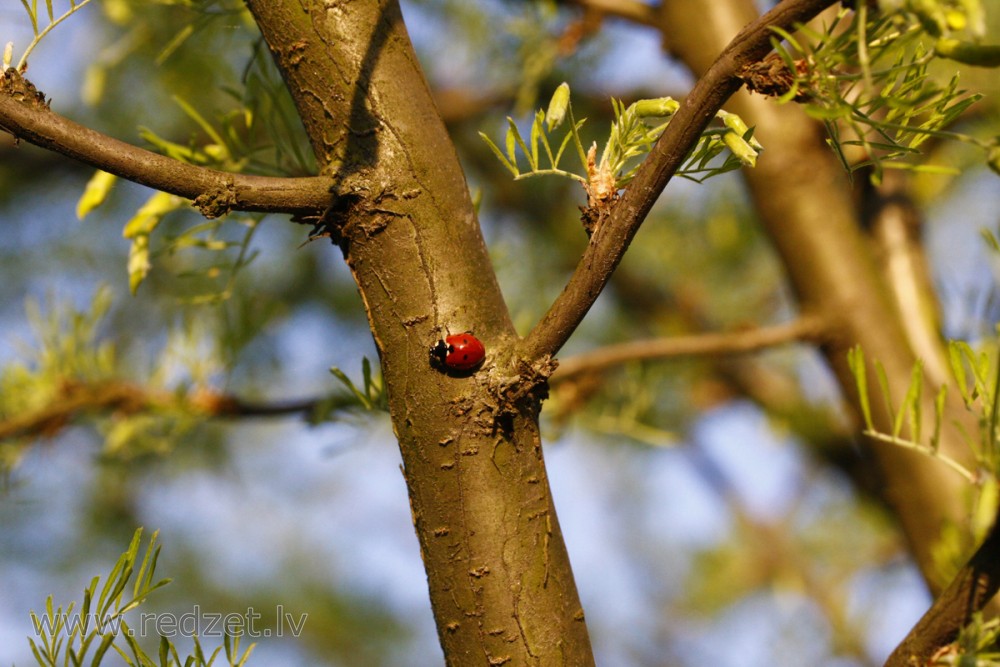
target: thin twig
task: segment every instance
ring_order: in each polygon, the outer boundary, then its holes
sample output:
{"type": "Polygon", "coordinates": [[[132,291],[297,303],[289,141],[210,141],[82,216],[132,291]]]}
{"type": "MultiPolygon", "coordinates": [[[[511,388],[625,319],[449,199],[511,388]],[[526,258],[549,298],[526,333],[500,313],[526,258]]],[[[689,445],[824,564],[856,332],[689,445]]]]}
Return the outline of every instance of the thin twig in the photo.
{"type": "MultiPolygon", "coordinates": [[[[185,163],[126,143],[76,123],[50,110],[46,105],[22,100],[0,92],[0,129],[5,130],[17,138],[64,155],[134,182],[197,201],[203,213],[218,215],[229,210],[288,213],[319,216],[332,205],[335,196],[329,192],[332,181],[325,177],[282,178],[228,173],[185,163]]],[[[3,76],[16,76],[10,70],[3,76]]]]}
{"type": "Polygon", "coordinates": [[[826,330],[824,323],[818,316],[804,316],[785,324],[731,332],[711,333],[636,341],[603,347],[593,351],[561,360],[558,369],[552,378],[553,382],[564,381],[583,373],[601,371],[630,361],[662,359],[681,357],[736,354],[753,352],[783,344],[800,341],[814,341],[820,339],[826,330]]]}
{"type": "Polygon", "coordinates": [[[235,418],[276,417],[311,414],[324,399],[309,399],[271,403],[254,402],[206,389],[196,390],[185,396],[178,396],[175,392],[145,387],[131,382],[112,380],[93,383],[67,382],[61,394],[41,408],[0,421],[0,440],[53,436],[81,416],[104,413],[133,414],[173,408],[179,408],[211,418],[235,418]]]}
{"type": "Polygon", "coordinates": [[[807,22],[836,0],[785,0],[745,28],[735,37],[689,94],[610,214],[596,229],[582,258],[563,291],[523,342],[522,354],[529,359],[538,359],[546,355],[555,355],[575,330],[600,294],[659,195],[723,104],[742,85],[737,75],[746,64],[762,59],[771,49],[772,27],[792,28],[795,24],[807,22]]]}

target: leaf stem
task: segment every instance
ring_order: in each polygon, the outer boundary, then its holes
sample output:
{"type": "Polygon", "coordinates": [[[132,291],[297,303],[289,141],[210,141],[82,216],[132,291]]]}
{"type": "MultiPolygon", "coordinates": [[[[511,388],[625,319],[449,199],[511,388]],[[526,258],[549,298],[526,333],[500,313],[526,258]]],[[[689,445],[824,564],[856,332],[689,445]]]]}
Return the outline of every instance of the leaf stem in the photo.
{"type": "Polygon", "coordinates": [[[959,474],[971,484],[977,484],[977,476],[956,460],[939,451],[903,438],[867,429],[862,432],[872,439],[898,446],[927,455],[938,460],[959,474]]]}
{"type": "Polygon", "coordinates": [[[53,29],[62,22],[77,11],[87,5],[92,0],[82,0],[78,3],[72,3],[70,9],[57,18],[53,19],[49,25],[39,32],[37,32],[37,21],[36,17],[32,16],[32,23],[36,30],[36,34],[25,50],[17,64],[18,71],[23,71],[26,66],[28,56],[42,39],[53,29]]]}

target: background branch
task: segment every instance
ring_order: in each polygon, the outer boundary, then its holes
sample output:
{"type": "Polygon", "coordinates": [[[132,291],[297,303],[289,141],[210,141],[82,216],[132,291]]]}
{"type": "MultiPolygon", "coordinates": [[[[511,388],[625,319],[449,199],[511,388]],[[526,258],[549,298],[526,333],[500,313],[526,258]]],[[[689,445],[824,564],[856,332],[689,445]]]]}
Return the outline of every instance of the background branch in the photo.
{"type": "MultiPolygon", "coordinates": [[[[755,135],[768,149],[754,169],[743,171],[763,228],[777,252],[801,311],[824,314],[837,322],[837,333],[819,348],[849,405],[860,405],[856,379],[847,361],[848,350],[859,344],[869,359],[877,359],[883,370],[868,374],[866,391],[871,395],[884,395],[877,376],[882,373],[897,397],[910,384],[917,357],[904,329],[917,323],[903,323],[873,254],[871,240],[862,230],[851,187],[842,166],[829,150],[821,127],[794,105],[779,105],[761,96],[740,93],[726,107],[755,125],[755,135]]],[[[968,526],[967,483],[931,457],[891,445],[870,445],[865,461],[878,483],[871,487],[899,519],[902,530],[932,592],[939,591],[944,584],[934,550],[946,525],[968,526]]],[[[752,0],[722,0],[711,4],[707,17],[695,25],[678,22],[706,5],[696,0],[672,0],[664,4],[663,27],[672,50],[698,76],[714,67],[715,55],[758,9],[752,0]]],[[[967,467],[975,467],[967,435],[980,431],[976,418],[952,392],[946,398],[946,418],[941,426],[940,450],[967,467]]],[[[921,433],[933,433],[938,386],[925,375],[921,395],[921,433]]],[[[871,410],[877,431],[893,433],[895,416],[884,401],[873,401],[871,410]]],[[[844,453],[857,458],[855,445],[844,453]]]]}
{"type": "Polygon", "coordinates": [[[542,319],[528,335],[523,343],[522,354],[532,359],[555,354],[570,337],[600,294],[659,195],[723,104],[742,84],[736,75],[746,64],[762,58],[772,49],[773,27],[789,29],[795,24],[807,21],[832,4],[835,0],[786,0],[745,27],[722,52],[710,69],[701,77],[637,172],[634,179],[607,217],[597,228],[567,285],[542,319]]]}
{"type": "MultiPolygon", "coordinates": [[[[0,420],[0,440],[24,438],[51,437],[80,417],[90,414],[117,412],[127,414],[167,409],[182,409],[210,418],[277,417],[301,414],[309,416],[321,405],[330,403],[326,397],[271,403],[248,401],[209,389],[196,389],[186,394],[160,389],[153,389],[126,381],[113,380],[93,383],[71,381],[64,384],[59,395],[42,408],[0,420]]],[[[357,405],[348,396],[343,404],[357,405]]]]}
{"type": "Polygon", "coordinates": [[[13,69],[7,69],[0,77],[0,128],[19,138],[46,149],[54,151],[133,182],[193,200],[206,217],[217,217],[231,210],[287,213],[318,216],[331,206],[334,197],[330,194],[331,179],[322,176],[295,178],[271,177],[228,173],[185,163],[126,143],[76,123],[54,112],[43,102],[40,94],[13,69]],[[24,96],[26,90],[34,95],[24,96]]]}
{"type": "Polygon", "coordinates": [[[822,337],[825,330],[824,323],[819,317],[804,316],[794,321],[781,325],[721,333],[710,333],[637,341],[603,347],[588,353],[573,356],[560,361],[559,368],[552,378],[553,382],[564,381],[582,373],[598,371],[630,361],[668,358],[685,356],[716,355],[751,352],[786,343],[798,341],[815,341],[822,337]]]}
{"type": "Polygon", "coordinates": [[[564,4],[575,5],[589,11],[594,11],[604,15],[625,19],[640,24],[655,27],[658,21],[657,7],[636,0],[562,0],[564,4]]]}
{"type": "MultiPolygon", "coordinates": [[[[0,439],[49,437],[85,414],[119,412],[131,414],[167,408],[181,408],[209,418],[236,418],[299,416],[310,417],[322,406],[332,409],[339,407],[327,396],[276,402],[255,402],[201,387],[185,394],[162,389],[153,389],[127,381],[111,380],[96,382],[65,381],[59,395],[42,408],[0,421],[0,439]]],[[[568,380],[585,372],[598,371],[634,360],[750,352],[793,341],[818,339],[823,333],[822,321],[813,317],[803,317],[787,324],[742,331],[685,336],[610,346],[563,360],[553,379],[554,383],[568,380]]],[[[357,404],[348,395],[343,401],[344,407],[357,404]]]]}

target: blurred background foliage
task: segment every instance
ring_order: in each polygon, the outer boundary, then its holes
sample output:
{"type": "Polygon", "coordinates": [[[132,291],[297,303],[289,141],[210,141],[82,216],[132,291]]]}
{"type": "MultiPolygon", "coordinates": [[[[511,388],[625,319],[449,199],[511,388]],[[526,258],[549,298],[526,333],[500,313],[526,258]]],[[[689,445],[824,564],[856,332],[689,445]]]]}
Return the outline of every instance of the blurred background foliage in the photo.
{"type": "MultiPolygon", "coordinates": [[[[367,410],[329,369],[336,366],[362,388],[362,357],[376,358],[361,304],[338,250],[283,218],[237,215],[212,223],[183,208],[167,215],[151,237],[152,271],[131,297],[123,226],[153,193],[119,181],[105,203],[80,222],[73,211],[92,170],[0,134],[0,416],[8,424],[92,386],[111,392],[106,403],[7,434],[0,448],[7,479],[0,495],[0,662],[30,664],[28,609],[78,598],[86,582],[119,554],[138,525],[161,530],[160,573],[175,580],[151,599],[145,610],[261,611],[272,630],[276,608],[309,615],[302,638],[261,638],[250,664],[438,665],[440,658],[392,434],[385,414],[367,410]],[[206,418],[217,400],[232,396],[261,406],[301,401],[313,407],[281,417],[206,418]]],[[[543,423],[553,487],[600,665],[879,665],[926,604],[926,593],[883,509],[848,481],[860,463],[830,444],[850,437],[834,386],[809,348],[790,345],[751,357],[688,359],[628,366],[555,384],[543,423]]],[[[610,98],[683,97],[691,77],[662,53],[658,33],[647,27],[549,2],[412,0],[403,3],[405,18],[464,165],[504,293],[519,330],[524,334],[558,294],[587,242],[578,218],[586,197],[578,184],[556,178],[513,182],[476,133],[501,136],[507,114],[524,121],[566,80],[588,144],[612,120],[610,98]]],[[[301,175],[315,170],[290,100],[242,4],[233,0],[96,0],[47,37],[32,56],[27,75],[61,113],[126,141],[169,149],[200,163],[253,173],[301,175]]],[[[737,173],[699,184],[672,182],[609,286],[561,356],[619,342],[788,321],[795,314],[781,266],[756,225],[737,173]]],[[[927,216],[926,239],[949,335],[974,340],[991,332],[997,316],[994,273],[977,229],[997,227],[1000,191],[973,148],[934,142],[926,160],[958,166],[956,175],[916,175],[912,189],[927,216]]],[[[957,125],[982,137],[999,134],[995,70],[966,70],[961,83],[987,95],[957,125]]],[[[0,40],[22,49],[32,35],[21,6],[8,2],[0,11],[0,40]]]]}

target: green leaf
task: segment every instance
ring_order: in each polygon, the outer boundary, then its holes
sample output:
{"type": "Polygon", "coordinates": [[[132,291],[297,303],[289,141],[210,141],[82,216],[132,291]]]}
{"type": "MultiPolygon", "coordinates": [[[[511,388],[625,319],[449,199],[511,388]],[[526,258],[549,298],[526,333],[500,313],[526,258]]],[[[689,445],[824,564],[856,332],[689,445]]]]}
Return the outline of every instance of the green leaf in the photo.
{"type": "Polygon", "coordinates": [[[848,355],[848,363],[851,371],[855,378],[856,385],[860,406],[864,420],[866,429],[870,430],[874,430],[874,426],[871,413],[867,382],[865,356],[859,344],[849,350],[848,355]]]}
{"type": "Polygon", "coordinates": [[[217,132],[213,125],[208,121],[189,103],[180,96],[174,95],[173,99],[191,119],[195,121],[210,138],[215,142],[219,144],[225,144],[224,140],[217,132]]]}
{"type": "Polygon", "coordinates": [[[32,26],[33,33],[36,37],[39,34],[37,16],[37,12],[33,11],[32,7],[28,4],[27,0],[20,0],[27,13],[32,26]]]}
{"type": "MultiPolygon", "coordinates": [[[[515,165],[517,164],[516,151],[516,146],[515,129],[509,126],[505,138],[507,155],[510,163],[515,165]]],[[[509,124],[512,124],[512,120],[508,117],[507,119],[509,124]]]]}
{"type": "Polygon", "coordinates": [[[107,196],[118,177],[103,171],[97,170],[88,182],[80,199],[77,205],[76,212],[79,220],[84,219],[87,214],[99,206],[105,201],[107,196]]]}
{"type": "Polygon", "coordinates": [[[935,400],[935,416],[934,431],[930,441],[930,445],[931,451],[936,453],[939,447],[940,441],[941,428],[943,420],[945,404],[947,389],[946,385],[942,385],[939,390],[935,400]]]}
{"type": "Polygon", "coordinates": [[[135,238],[130,247],[127,266],[130,294],[135,295],[138,288],[148,274],[152,266],[149,257],[149,237],[144,235],[135,238]]]}
{"type": "Polygon", "coordinates": [[[115,634],[109,632],[103,636],[101,641],[94,653],[91,663],[91,667],[97,667],[101,662],[104,656],[111,647],[116,638],[115,634]]]}
{"type": "MultiPolygon", "coordinates": [[[[32,638],[28,638],[30,648],[37,662],[41,665],[48,667],[55,667],[56,664],[54,660],[50,659],[47,653],[43,654],[32,638]]],[[[33,619],[37,617],[33,617],[33,619]]]]}
{"type": "Polygon", "coordinates": [[[544,150],[549,161],[549,163],[552,169],[556,169],[558,165],[557,160],[552,151],[548,136],[543,128],[539,135],[539,140],[544,150]]]}
{"type": "Polygon", "coordinates": [[[158,655],[160,663],[160,667],[168,667],[170,663],[170,651],[171,645],[169,641],[166,637],[161,635],[159,645],[158,655]]]}
{"type": "MultiPolygon", "coordinates": [[[[135,665],[145,667],[153,664],[152,661],[146,653],[142,650],[133,634],[128,632],[122,632],[123,636],[131,651],[135,662],[128,661],[130,665],[134,664],[135,665]]],[[[123,628],[125,627],[123,623],[123,628]]]]}
{"type": "Polygon", "coordinates": [[[921,412],[920,401],[922,394],[923,383],[922,362],[918,360],[914,365],[911,374],[911,381],[895,422],[900,422],[905,415],[910,428],[911,440],[920,443],[921,422],[920,424],[921,412]]]}
{"type": "Polygon", "coordinates": [[[234,651],[240,658],[234,663],[234,667],[243,667],[248,661],[257,644],[252,642],[243,653],[242,655],[239,655],[239,637],[237,637],[234,646],[234,651]]]}
{"type": "Polygon", "coordinates": [[[143,235],[148,235],[152,233],[162,220],[165,215],[176,210],[184,205],[184,199],[164,192],[157,192],[152,195],[130,220],[126,224],[123,230],[123,238],[130,239],[143,235]]]}
{"type": "Polygon", "coordinates": [[[525,143],[514,121],[508,116],[509,131],[508,136],[508,148],[510,148],[510,133],[513,133],[514,140],[521,149],[529,163],[531,170],[534,171],[538,169],[537,160],[532,160],[532,152],[525,143]]]}
{"type": "Polygon", "coordinates": [[[877,380],[886,405],[887,414],[893,421],[893,427],[892,438],[898,438],[901,430],[902,422],[902,412],[897,413],[894,408],[889,385],[887,374],[883,365],[880,361],[876,360],[874,362],[877,380]]]}
{"type": "Polygon", "coordinates": [[[967,352],[971,355],[971,349],[968,344],[960,341],[951,341],[948,347],[948,354],[951,370],[955,378],[960,394],[967,409],[971,409],[974,399],[969,390],[965,364],[963,360],[963,355],[967,352]]]}
{"type": "Polygon", "coordinates": [[[371,402],[364,392],[360,391],[357,387],[343,371],[337,367],[331,367],[330,372],[347,387],[365,409],[372,410],[373,406],[371,402]]]}
{"type": "Polygon", "coordinates": [[[487,144],[494,154],[500,161],[512,174],[515,178],[520,175],[518,168],[510,161],[506,157],[499,148],[485,133],[480,131],[479,135],[487,144]]]}
{"type": "MultiPolygon", "coordinates": [[[[136,576],[133,588],[133,597],[137,597],[147,584],[153,573],[155,566],[155,561],[159,553],[159,548],[155,548],[155,557],[154,554],[154,548],[158,535],[158,531],[154,531],[150,537],[150,542],[146,549],[143,559],[136,576]]],[[[135,537],[141,536],[142,527],[136,531],[135,537]]]]}
{"type": "Polygon", "coordinates": [[[151,268],[149,245],[149,237],[166,215],[184,205],[184,199],[162,192],[156,192],[126,224],[123,233],[124,237],[133,241],[130,247],[127,269],[128,269],[130,292],[134,295],[151,268]]]}
{"type": "Polygon", "coordinates": [[[15,66],[19,71],[23,71],[27,66],[28,57],[41,40],[53,29],[77,11],[88,4],[91,0],[71,1],[70,9],[58,17],[54,16],[52,0],[45,0],[49,23],[45,28],[39,30],[37,6],[37,0],[33,0],[30,6],[25,0],[21,0],[24,7],[27,11],[32,27],[34,37],[15,66]]]}

